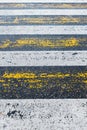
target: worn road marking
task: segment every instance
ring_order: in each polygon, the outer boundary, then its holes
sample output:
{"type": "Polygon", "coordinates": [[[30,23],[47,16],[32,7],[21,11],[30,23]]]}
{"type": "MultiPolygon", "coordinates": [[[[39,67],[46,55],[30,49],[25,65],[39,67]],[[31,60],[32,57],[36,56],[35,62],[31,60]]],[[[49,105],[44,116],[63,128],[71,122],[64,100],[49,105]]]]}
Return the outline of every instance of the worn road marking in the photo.
{"type": "Polygon", "coordinates": [[[83,25],[87,24],[87,16],[0,16],[0,25],[52,25],[50,24],[55,25],[83,25]]]}
{"type": "Polygon", "coordinates": [[[48,2],[53,3],[87,3],[87,0],[77,0],[79,1],[73,0],[49,0],[51,1],[47,0],[13,0],[15,1],[11,0],[2,0],[4,1],[0,0],[0,3],[50,3],[48,2]]]}
{"type": "Polygon", "coordinates": [[[82,129],[86,130],[87,126],[87,122],[86,124],[87,119],[86,115],[87,107],[87,99],[62,99],[52,99],[48,100],[42,99],[32,100],[25,99],[24,101],[23,99],[19,100],[11,100],[5,99],[7,100],[0,100],[0,110],[2,114],[0,117],[0,128],[1,130],[5,129],[10,130],[19,130],[17,129],[26,130],[33,130],[35,129],[40,130],[38,129],[45,130],[50,130],[52,129],[57,130],[66,129],[64,130],[73,129],[71,128],[80,130],[82,129]],[[82,123],[79,123],[80,122],[82,123]]]}
{"type": "Polygon", "coordinates": [[[75,36],[74,35],[70,36],[69,35],[65,36],[61,35],[62,36],[53,35],[49,36],[43,35],[44,36],[38,35],[40,36],[35,35],[37,36],[23,35],[1,35],[0,38],[0,50],[6,51],[4,50],[11,51],[20,50],[20,51],[24,50],[22,51],[32,51],[30,50],[34,51],[37,50],[35,51],[48,50],[86,50],[87,48],[87,39],[86,35],[82,36],[81,35],[75,36]]]}
{"type": "Polygon", "coordinates": [[[87,8],[87,4],[85,3],[76,3],[78,4],[74,3],[69,4],[71,3],[10,3],[4,4],[6,3],[1,3],[0,5],[0,9],[66,9],[64,8],[71,9],[82,9],[87,8]]]}
{"type": "Polygon", "coordinates": [[[14,15],[12,16],[17,15],[54,15],[52,16],[59,15],[83,15],[84,16],[85,15],[86,17],[87,13],[87,9],[63,9],[65,10],[61,9],[23,9],[19,10],[21,9],[17,10],[19,9],[13,10],[15,9],[11,10],[5,9],[6,10],[1,9],[0,12],[0,16],[7,15],[7,16],[14,15]]]}
{"type": "Polygon", "coordinates": [[[80,97],[86,98],[87,96],[87,67],[66,67],[37,67],[33,66],[35,67],[0,67],[0,83],[1,87],[0,92],[1,98],[82,98],[80,97]]]}
{"type": "Polygon", "coordinates": [[[87,51],[0,51],[0,66],[86,66],[87,64],[87,51]]]}
{"type": "Polygon", "coordinates": [[[64,35],[68,34],[68,35],[72,34],[79,35],[81,34],[82,36],[83,34],[86,35],[87,33],[87,25],[81,26],[83,25],[66,25],[62,26],[64,25],[59,26],[55,26],[49,25],[50,26],[42,25],[38,25],[38,26],[36,25],[32,26],[34,25],[26,26],[22,25],[24,26],[19,25],[21,26],[0,26],[0,35],[7,35],[5,34],[9,35],[18,34],[16,35],[20,34],[22,35],[26,34],[29,35],[27,34],[34,35],[59,35],[63,34],[61,35],[65,34],[64,35]]]}

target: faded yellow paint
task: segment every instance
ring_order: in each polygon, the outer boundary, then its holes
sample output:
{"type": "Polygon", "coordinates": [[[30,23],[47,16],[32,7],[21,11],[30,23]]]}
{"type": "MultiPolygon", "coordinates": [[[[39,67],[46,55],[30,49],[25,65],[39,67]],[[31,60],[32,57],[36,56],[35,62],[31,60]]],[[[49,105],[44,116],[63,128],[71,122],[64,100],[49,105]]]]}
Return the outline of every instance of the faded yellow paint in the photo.
{"type": "Polygon", "coordinates": [[[26,80],[26,82],[33,83],[39,83],[43,81],[36,79],[32,80],[26,80]]]}
{"type": "Polygon", "coordinates": [[[11,41],[10,40],[6,40],[6,42],[5,40],[3,44],[0,44],[0,47],[1,49],[9,47],[11,45],[11,41]]]}
{"type": "Polygon", "coordinates": [[[30,46],[45,47],[53,48],[58,47],[73,47],[81,45],[80,44],[80,42],[85,41],[87,41],[87,39],[84,40],[84,38],[82,39],[71,37],[73,38],[63,39],[53,39],[55,40],[50,39],[46,39],[32,38],[27,38],[19,39],[14,42],[13,42],[9,40],[3,41],[4,42],[0,44],[0,48],[2,48],[0,49],[9,47],[12,48],[17,47],[30,46]]]}
{"type": "Polygon", "coordinates": [[[43,24],[47,23],[52,24],[50,23],[60,24],[73,23],[81,23],[79,22],[84,23],[85,20],[86,23],[87,17],[84,18],[84,20],[83,22],[83,18],[81,17],[74,17],[70,16],[72,17],[62,16],[61,17],[57,17],[53,18],[49,17],[44,17],[40,18],[40,17],[35,18],[31,18],[27,17],[22,18],[18,17],[20,18],[16,17],[14,20],[13,22],[12,20],[12,23],[17,24],[17,23],[21,23],[21,22],[29,24],[29,23],[36,24],[43,24]]]}
{"type": "Polygon", "coordinates": [[[43,88],[42,83],[39,83],[35,84],[31,84],[30,83],[29,88],[33,89],[34,88],[42,88],[42,86],[43,88]]]}
{"type": "Polygon", "coordinates": [[[78,72],[77,77],[86,78],[87,78],[87,72],[83,72],[85,73],[79,73],[78,72]]]}
{"type": "Polygon", "coordinates": [[[83,80],[83,83],[87,84],[87,80],[83,80]]]}
{"type": "MultiPolygon", "coordinates": [[[[50,21],[50,18],[44,18],[46,17],[40,18],[28,18],[24,17],[26,18],[21,18],[17,19],[19,20],[19,23],[24,22],[24,23],[28,23],[29,24],[30,23],[35,24],[39,24],[43,23],[43,24],[47,21],[45,20],[50,21]]],[[[14,23],[15,23],[15,22],[14,21],[14,23]]]]}
{"type": "Polygon", "coordinates": [[[18,17],[16,17],[13,22],[14,24],[18,24],[19,22],[19,21],[18,17]]]}
{"type": "MultiPolygon", "coordinates": [[[[43,78],[63,78],[68,77],[71,75],[69,74],[65,74],[58,72],[60,73],[53,73],[55,74],[49,73],[51,74],[46,73],[42,73],[38,75],[36,75],[36,74],[31,72],[25,73],[19,72],[21,73],[9,73],[5,72],[2,77],[2,78],[7,79],[12,79],[10,78],[14,79],[30,79],[43,78]]],[[[38,81],[40,81],[39,79],[38,81]]],[[[32,81],[33,80],[31,80],[31,81],[32,81]]],[[[29,80],[29,81],[30,81],[30,80],[29,80]]]]}
{"type": "Polygon", "coordinates": [[[61,17],[60,19],[61,23],[79,23],[81,19],[79,18],[67,17],[61,17]]]}
{"type": "Polygon", "coordinates": [[[6,80],[0,79],[0,83],[4,83],[5,81],[6,80]]]}
{"type": "Polygon", "coordinates": [[[40,76],[40,78],[63,78],[71,76],[69,75],[71,74],[66,74],[60,73],[52,74],[42,73],[40,76]]]}
{"type": "Polygon", "coordinates": [[[27,7],[26,6],[26,4],[20,4],[16,3],[18,4],[9,4],[10,7],[18,8],[16,7],[21,8],[27,7]]]}
{"type": "Polygon", "coordinates": [[[9,83],[5,84],[7,83],[3,83],[3,87],[10,87],[10,84],[9,83]]]}
{"type": "MultiPolygon", "coordinates": [[[[26,87],[33,88],[42,88],[44,84],[45,88],[46,87],[48,86],[49,82],[53,81],[54,79],[57,81],[54,83],[59,85],[57,86],[61,86],[62,89],[66,89],[67,87],[68,91],[72,91],[72,87],[70,87],[74,85],[72,84],[78,83],[82,83],[87,84],[87,72],[73,73],[64,73],[60,72],[52,73],[44,73],[38,72],[40,73],[29,72],[25,73],[27,72],[23,73],[25,72],[16,72],[14,73],[6,72],[1,76],[0,77],[0,82],[2,85],[2,86],[6,88],[7,87],[11,87],[13,85],[16,87],[20,87],[19,84],[20,82],[21,86],[24,84],[26,84],[26,87]],[[64,79],[65,78],[69,78],[70,80],[70,84],[64,79]],[[61,82],[61,80],[64,80],[64,82],[61,82]]],[[[50,85],[52,84],[50,84],[49,88],[50,87],[54,87],[50,85]]]]}
{"type": "Polygon", "coordinates": [[[87,8],[87,4],[74,4],[74,7],[73,4],[60,4],[58,5],[57,3],[56,7],[63,8],[87,8]]]}
{"type": "Polygon", "coordinates": [[[9,73],[5,72],[5,74],[1,77],[4,78],[8,78],[8,79],[12,78],[16,79],[25,78],[33,78],[31,79],[37,78],[36,74],[29,72],[31,73],[9,73]]]}
{"type": "MultiPolygon", "coordinates": [[[[46,4],[48,3],[44,4],[40,4],[42,3],[36,5],[36,7],[40,8],[38,7],[47,8],[87,8],[87,4],[74,4],[74,5],[69,3],[67,4],[68,3],[62,4],[63,3],[59,4],[55,3],[57,4],[52,3],[54,4],[48,4],[50,3],[46,4]]],[[[35,4],[29,4],[29,5],[25,3],[18,3],[20,4],[16,3],[12,4],[13,3],[9,4],[6,4],[5,6],[12,8],[25,8],[29,7],[34,8],[35,6],[35,4]]],[[[3,6],[4,7],[4,4],[2,4],[3,6]]]]}
{"type": "Polygon", "coordinates": [[[49,17],[51,16],[47,17],[46,16],[42,17],[38,16],[39,17],[30,17],[22,16],[24,17],[15,16],[12,20],[11,17],[7,17],[6,19],[3,19],[1,16],[0,20],[0,24],[15,24],[13,25],[20,24],[67,24],[72,23],[70,24],[75,24],[79,23],[80,24],[84,24],[85,23],[86,25],[87,21],[87,17],[85,16],[86,17],[81,17],[67,16],[61,16],[49,17]]]}
{"type": "Polygon", "coordinates": [[[60,46],[70,47],[79,46],[79,40],[75,38],[71,38],[71,39],[60,40],[60,44],[62,44],[60,46]]]}

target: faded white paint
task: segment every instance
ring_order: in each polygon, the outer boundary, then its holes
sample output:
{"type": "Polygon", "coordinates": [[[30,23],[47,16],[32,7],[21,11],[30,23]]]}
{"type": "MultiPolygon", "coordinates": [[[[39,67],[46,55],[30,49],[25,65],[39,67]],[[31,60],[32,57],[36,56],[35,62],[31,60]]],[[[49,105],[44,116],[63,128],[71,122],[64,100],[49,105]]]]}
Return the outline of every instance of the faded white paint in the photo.
{"type": "Polygon", "coordinates": [[[10,10],[4,9],[6,10],[0,10],[0,14],[1,16],[6,15],[6,16],[9,15],[13,15],[11,16],[18,15],[87,15],[87,9],[26,9],[22,10],[24,9],[20,10],[10,10]]]}
{"type": "Polygon", "coordinates": [[[21,2],[26,3],[26,2],[29,3],[39,3],[37,2],[44,3],[56,3],[54,2],[59,3],[87,3],[87,0],[0,0],[0,3],[16,3],[14,2],[19,3],[23,3],[21,2]]]}
{"type": "Polygon", "coordinates": [[[0,130],[87,130],[87,99],[57,99],[43,100],[45,99],[37,100],[26,100],[20,99],[22,100],[0,100],[0,130]],[[19,113],[17,112],[20,112],[22,116],[22,119],[19,113]],[[10,111],[11,115],[8,114],[10,111]],[[13,114],[11,113],[15,112],[15,114],[13,114]]]}
{"type": "Polygon", "coordinates": [[[0,54],[0,66],[86,66],[87,64],[87,51],[1,51],[0,54]]]}
{"type": "Polygon", "coordinates": [[[20,35],[24,34],[28,34],[39,35],[37,34],[41,35],[42,34],[47,35],[51,35],[51,34],[55,35],[66,34],[75,34],[77,35],[82,34],[86,35],[87,33],[87,25],[82,26],[78,25],[79,26],[74,25],[70,25],[66,26],[67,25],[63,26],[50,26],[42,25],[42,26],[40,25],[36,26],[38,25],[33,26],[33,25],[29,26],[0,26],[0,35],[12,34],[10,35],[15,34],[22,34],[20,35]]]}

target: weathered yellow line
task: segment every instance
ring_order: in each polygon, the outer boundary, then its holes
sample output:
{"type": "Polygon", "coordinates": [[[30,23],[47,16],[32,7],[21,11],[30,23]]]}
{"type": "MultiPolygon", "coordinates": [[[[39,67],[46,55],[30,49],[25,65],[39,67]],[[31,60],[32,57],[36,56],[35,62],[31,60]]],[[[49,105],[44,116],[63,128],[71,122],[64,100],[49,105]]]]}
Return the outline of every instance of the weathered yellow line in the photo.
{"type": "Polygon", "coordinates": [[[53,73],[49,72],[51,73],[42,73],[40,72],[37,74],[33,72],[26,72],[28,73],[20,72],[13,73],[7,72],[6,72],[1,76],[0,77],[0,82],[2,85],[2,86],[6,88],[7,87],[9,87],[10,89],[11,85],[14,85],[16,87],[20,87],[19,84],[20,82],[22,87],[25,83],[26,85],[26,87],[33,88],[43,88],[41,87],[46,86],[51,87],[51,82],[54,82],[54,86],[55,84],[57,87],[57,85],[62,87],[63,89],[68,87],[69,88],[71,89],[73,85],[78,83],[82,84],[87,85],[87,72],[82,72],[78,73],[80,72],[74,73],[65,73],[59,72],[53,73]],[[67,79],[68,77],[69,81],[68,83],[67,79]],[[69,83],[70,81],[70,85],[69,83]]]}
{"type": "Polygon", "coordinates": [[[80,46],[80,43],[84,42],[83,43],[87,41],[87,38],[80,38],[70,37],[72,38],[57,39],[48,39],[34,38],[24,38],[18,39],[15,41],[14,42],[8,39],[1,42],[0,45],[0,49],[9,48],[7,47],[13,48],[17,47],[17,48],[25,46],[33,46],[36,47],[34,46],[39,47],[43,47],[41,48],[46,47],[52,48],[59,47],[64,47],[68,48],[69,47],[73,47],[80,46]]]}
{"type": "Polygon", "coordinates": [[[66,3],[62,4],[64,3],[60,4],[59,3],[57,4],[58,3],[54,4],[56,3],[52,4],[46,4],[48,3],[44,4],[39,4],[41,3],[35,4],[31,4],[25,3],[27,4],[23,3],[19,4],[21,3],[12,3],[14,4],[11,3],[9,4],[0,4],[0,8],[9,8],[7,9],[12,8],[17,8],[15,9],[19,8],[23,9],[24,8],[32,8],[30,9],[35,8],[49,8],[47,9],[52,8],[78,8],[76,9],[81,8],[87,8],[87,4],[86,3],[84,4],[85,3],[78,4],[74,4],[66,3]]]}
{"type": "Polygon", "coordinates": [[[18,79],[23,78],[31,78],[29,79],[33,78],[31,79],[37,78],[36,74],[32,73],[11,73],[7,74],[9,73],[3,73],[5,74],[1,77],[5,78],[9,78],[7,79],[12,78],[18,79]]]}
{"type": "Polygon", "coordinates": [[[56,17],[58,16],[54,17],[44,17],[46,16],[42,17],[38,16],[39,17],[23,17],[25,16],[21,17],[15,16],[17,17],[12,18],[11,16],[10,18],[8,17],[3,19],[1,16],[0,20],[0,24],[14,24],[12,25],[21,24],[84,24],[85,23],[86,25],[87,21],[87,17],[86,16],[84,17],[79,16],[81,17],[75,17],[73,16],[69,17],[71,16],[66,16],[56,17]]]}

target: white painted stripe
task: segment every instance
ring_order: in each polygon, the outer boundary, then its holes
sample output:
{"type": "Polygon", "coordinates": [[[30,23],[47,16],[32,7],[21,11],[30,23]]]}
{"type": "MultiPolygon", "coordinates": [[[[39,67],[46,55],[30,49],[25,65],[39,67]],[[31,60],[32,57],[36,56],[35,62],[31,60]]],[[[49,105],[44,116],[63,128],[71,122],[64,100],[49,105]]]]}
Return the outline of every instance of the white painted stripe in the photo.
{"type": "Polygon", "coordinates": [[[72,25],[70,26],[48,26],[42,25],[44,26],[37,25],[39,26],[35,25],[36,26],[31,25],[33,26],[0,26],[0,35],[3,35],[12,34],[10,35],[15,34],[22,34],[20,35],[25,34],[40,35],[42,34],[47,35],[52,35],[52,34],[56,35],[57,33],[57,35],[64,34],[73,34],[77,35],[79,34],[83,35],[82,34],[86,35],[87,33],[87,25],[83,26],[79,26],[81,25],[77,26],[72,25]]]}
{"type": "Polygon", "coordinates": [[[26,3],[26,2],[29,3],[39,3],[37,2],[44,3],[56,3],[54,2],[59,3],[87,3],[87,0],[0,0],[0,3],[16,3],[14,2],[19,3],[23,3],[21,2],[26,3]]]}
{"type": "Polygon", "coordinates": [[[69,26],[43,26],[45,25],[41,26],[36,26],[38,25],[34,26],[0,26],[0,35],[9,34],[87,34],[87,25],[85,26],[71,26],[73,25],[69,26]]]}
{"type": "Polygon", "coordinates": [[[87,64],[87,51],[1,51],[0,54],[0,66],[86,66],[87,64]]]}
{"type": "Polygon", "coordinates": [[[87,99],[52,99],[44,100],[46,99],[30,100],[29,99],[23,100],[24,99],[18,100],[11,100],[5,99],[7,100],[0,100],[0,130],[38,130],[86,130],[87,128],[87,99]],[[22,114],[22,118],[21,120],[21,116],[22,114]],[[13,114],[14,113],[16,114],[13,114]],[[4,129],[5,128],[7,129],[4,129]]]}
{"type": "Polygon", "coordinates": [[[18,10],[9,10],[5,9],[7,10],[0,10],[0,16],[7,15],[7,16],[10,15],[14,16],[15,15],[87,15],[87,9],[28,9],[24,10],[26,9],[18,10]]]}

